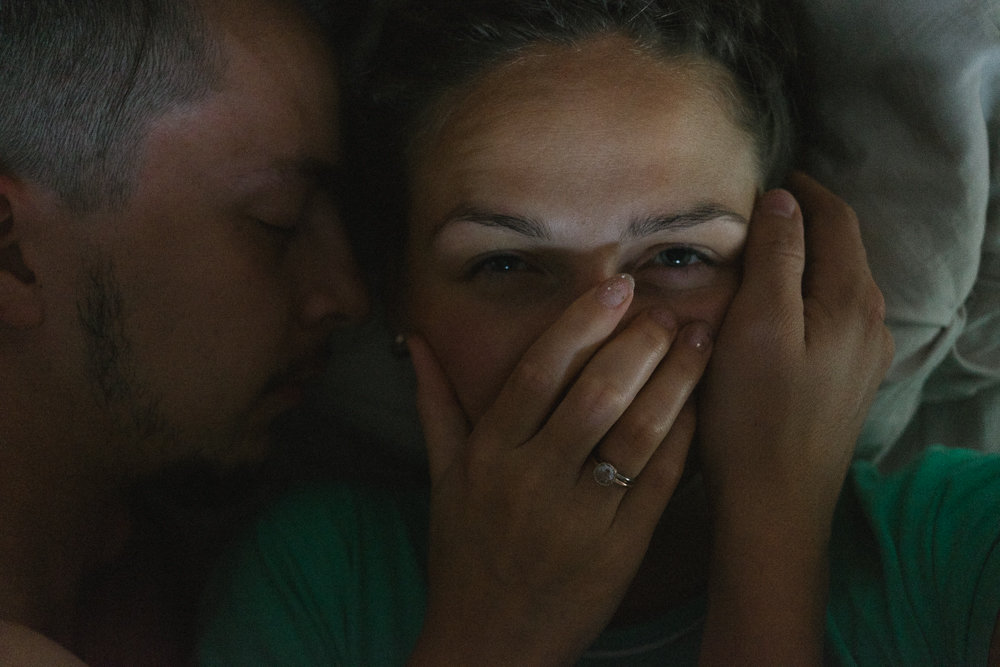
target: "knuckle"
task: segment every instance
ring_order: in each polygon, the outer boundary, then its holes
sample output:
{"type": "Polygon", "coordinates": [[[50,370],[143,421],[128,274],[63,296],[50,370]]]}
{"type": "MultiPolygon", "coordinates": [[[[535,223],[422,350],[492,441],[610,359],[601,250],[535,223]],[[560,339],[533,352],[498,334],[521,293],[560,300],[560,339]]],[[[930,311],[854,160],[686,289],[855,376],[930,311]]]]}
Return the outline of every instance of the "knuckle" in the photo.
{"type": "Polygon", "coordinates": [[[862,332],[864,336],[871,339],[882,338],[884,333],[887,329],[885,322],[886,318],[886,304],[883,294],[870,275],[867,280],[857,281],[844,287],[843,304],[841,315],[847,321],[854,321],[857,329],[862,332]]]}
{"type": "Polygon", "coordinates": [[[869,274],[859,278],[848,275],[841,276],[837,286],[831,289],[831,298],[818,300],[827,311],[828,316],[834,321],[843,324],[852,324],[864,331],[876,331],[883,326],[886,315],[886,307],[883,294],[869,274]]]}
{"type": "Polygon", "coordinates": [[[660,357],[664,356],[670,347],[672,340],[671,334],[662,326],[658,324],[650,318],[646,317],[636,318],[636,321],[632,328],[634,335],[638,337],[640,345],[649,352],[651,356],[660,357]]]}
{"type": "Polygon", "coordinates": [[[781,311],[768,318],[761,317],[748,320],[739,332],[743,347],[759,350],[763,353],[776,354],[786,346],[786,334],[791,330],[793,317],[788,313],[781,311]]]}
{"type": "Polygon", "coordinates": [[[621,431],[620,435],[630,448],[636,445],[642,446],[657,443],[663,440],[666,430],[663,414],[649,410],[644,410],[636,414],[629,414],[627,419],[623,420],[618,427],[621,431]]]}
{"type": "Polygon", "coordinates": [[[584,376],[578,380],[575,389],[581,415],[587,415],[598,421],[604,420],[606,416],[620,410],[622,405],[627,401],[624,388],[611,379],[601,376],[584,376]]]}
{"type": "Polygon", "coordinates": [[[860,265],[839,265],[836,271],[829,271],[822,277],[829,282],[829,289],[832,297],[831,301],[846,312],[852,314],[857,310],[867,310],[870,306],[873,282],[866,266],[860,265]]]}
{"type": "Polygon", "coordinates": [[[886,304],[884,296],[882,292],[873,279],[869,284],[868,290],[865,298],[868,305],[869,318],[869,322],[875,325],[881,325],[886,320],[886,304]]]}
{"type": "Polygon", "coordinates": [[[516,367],[509,380],[512,388],[516,395],[531,397],[550,396],[554,380],[554,375],[551,368],[531,355],[527,355],[516,367]]]}
{"type": "Polygon", "coordinates": [[[804,264],[806,258],[804,245],[800,236],[790,230],[784,230],[766,241],[762,249],[769,260],[794,265],[804,264]]]}

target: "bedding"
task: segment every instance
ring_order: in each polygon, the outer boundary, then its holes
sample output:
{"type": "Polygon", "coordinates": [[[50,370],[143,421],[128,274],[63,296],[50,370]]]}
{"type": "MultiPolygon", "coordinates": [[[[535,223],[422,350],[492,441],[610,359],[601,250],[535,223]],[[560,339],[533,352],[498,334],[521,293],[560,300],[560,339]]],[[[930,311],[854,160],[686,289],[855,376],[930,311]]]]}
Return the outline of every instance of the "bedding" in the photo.
{"type": "Polygon", "coordinates": [[[896,357],[862,435],[857,455],[897,466],[938,438],[951,445],[997,450],[996,425],[1000,408],[991,389],[1000,383],[1000,156],[1000,9],[997,0],[870,0],[848,3],[830,0],[797,3],[804,56],[805,115],[801,166],[853,205],[860,219],[872,270],[886,298],[888,322],[896,341],[896,357]],[[905,428],[913,422],[929,421],[934,428],[905,428]]]}
{"type": "MultiPolygon", "coordinates": [[[[1000,0],[800,0],[794,4],[802,44],[803,120],[801,167],[848,201],[859,215],[873,272],[886,297],[888,322],[896,341],[896,357],[859,441],[858,457],[880,462],[885,468],[896,468],[933,443],[1000,451],[1000,23],[1000,0]]],[[[361,332],[345,333],[335,344],[336,352],[320,402],[330,421],[365,436],[368,442],[391,449],[395,458],[420,460],[419,427],[412,401],[413,378],[406,361],[390,354],[392,335],[381,320],[361,332]]]]}

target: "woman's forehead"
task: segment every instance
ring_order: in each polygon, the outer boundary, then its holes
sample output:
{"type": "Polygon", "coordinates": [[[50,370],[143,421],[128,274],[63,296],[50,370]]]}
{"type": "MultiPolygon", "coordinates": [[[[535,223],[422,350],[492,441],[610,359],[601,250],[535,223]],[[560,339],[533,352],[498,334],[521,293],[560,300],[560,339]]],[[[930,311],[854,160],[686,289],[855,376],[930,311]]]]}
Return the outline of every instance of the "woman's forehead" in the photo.
{"type": "Polygon", "coordinates": [[[711,71],[704,75],[696,68],[663,65],[649,55],[631,50],[617,39],[574,47],[549,47],[537,59],[529,56],[478,81],[441,116],[440,124],[423,142],[415,157],[412,181],[415,199],[443,216],[457,206],[471,206],[500,212],[511,203],[523,205],[510,213],[548,216],[547,207],[560,205],[565,213],[584,207],[596,217],[613,213],[621,218],[621,205],[632,203],[631,217],[657,215],[668,209],[696,206],[706,201],[732,206],[755,192],[758,180],[753,140],[729,118],[711,87],[711,71]]]}
{"type": "Polygon", "coordinates": [[[471,162],[480,155],[485,159],[533,160],[558,147],[563,169],[593,155],[598,147],[607,169],[634,169],[646,145],[673,137],[675,151],[684,151],[686,145],[701,153],[705,142],[741,143],[746,137],[729,112],[731,96],[724,70],[703,61],[664,59],[635,47],[629,39],[617,34],[590,39],[575,46],[543,44],[530,48],[514,60],[492,68],[471,83],[447,95],[438,105],[413,154],[418,163],[422,153],[435,153],[444,146],[471,162]]]}

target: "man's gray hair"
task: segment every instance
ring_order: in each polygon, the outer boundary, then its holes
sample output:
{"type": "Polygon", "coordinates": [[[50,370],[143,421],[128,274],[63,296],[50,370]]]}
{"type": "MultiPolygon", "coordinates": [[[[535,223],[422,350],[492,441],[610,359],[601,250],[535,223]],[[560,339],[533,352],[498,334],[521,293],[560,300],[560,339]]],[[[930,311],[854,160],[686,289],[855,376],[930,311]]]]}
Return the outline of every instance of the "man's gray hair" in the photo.
{"type": "Polygon", "coordinates": [[[169,110],[205,97],[223,74],[218,49],[198,8],[189,0],[0,0],[0,172],[17,179],[38,183],[56,192],[68,207],[81,212],[123,205],[134,187],[142,143],[151,122],[169,110]]]}

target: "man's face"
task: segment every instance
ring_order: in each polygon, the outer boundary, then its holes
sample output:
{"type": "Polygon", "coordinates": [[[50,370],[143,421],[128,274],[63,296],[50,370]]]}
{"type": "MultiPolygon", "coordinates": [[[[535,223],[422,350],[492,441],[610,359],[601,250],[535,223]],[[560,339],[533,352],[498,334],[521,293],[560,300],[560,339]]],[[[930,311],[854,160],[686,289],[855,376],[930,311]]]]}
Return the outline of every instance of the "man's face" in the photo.
{"type": "Polygon", "coordinates": [[[85,376],[107,421],[94,425],[116,435],[133,469],[189,456],[239,460],[260,453],[269,423],[299,400],[304,384],[322,370],[322,346],[333,325],[362,315],[367,303],[338,215],[337,183],[339,162],[336,76],[329,51],[299,18],[255,2],[236,11],[214,7],[213,19],[221,31],[226,73],[219,90],[194,106],[171,111],[153,124],[140,161],[137,190],[123,211],[79,223],[90,226],[76,275],[75,314],[64,313],[63,325],[83,331],[79,352],[87,362],[85,376]]]}

